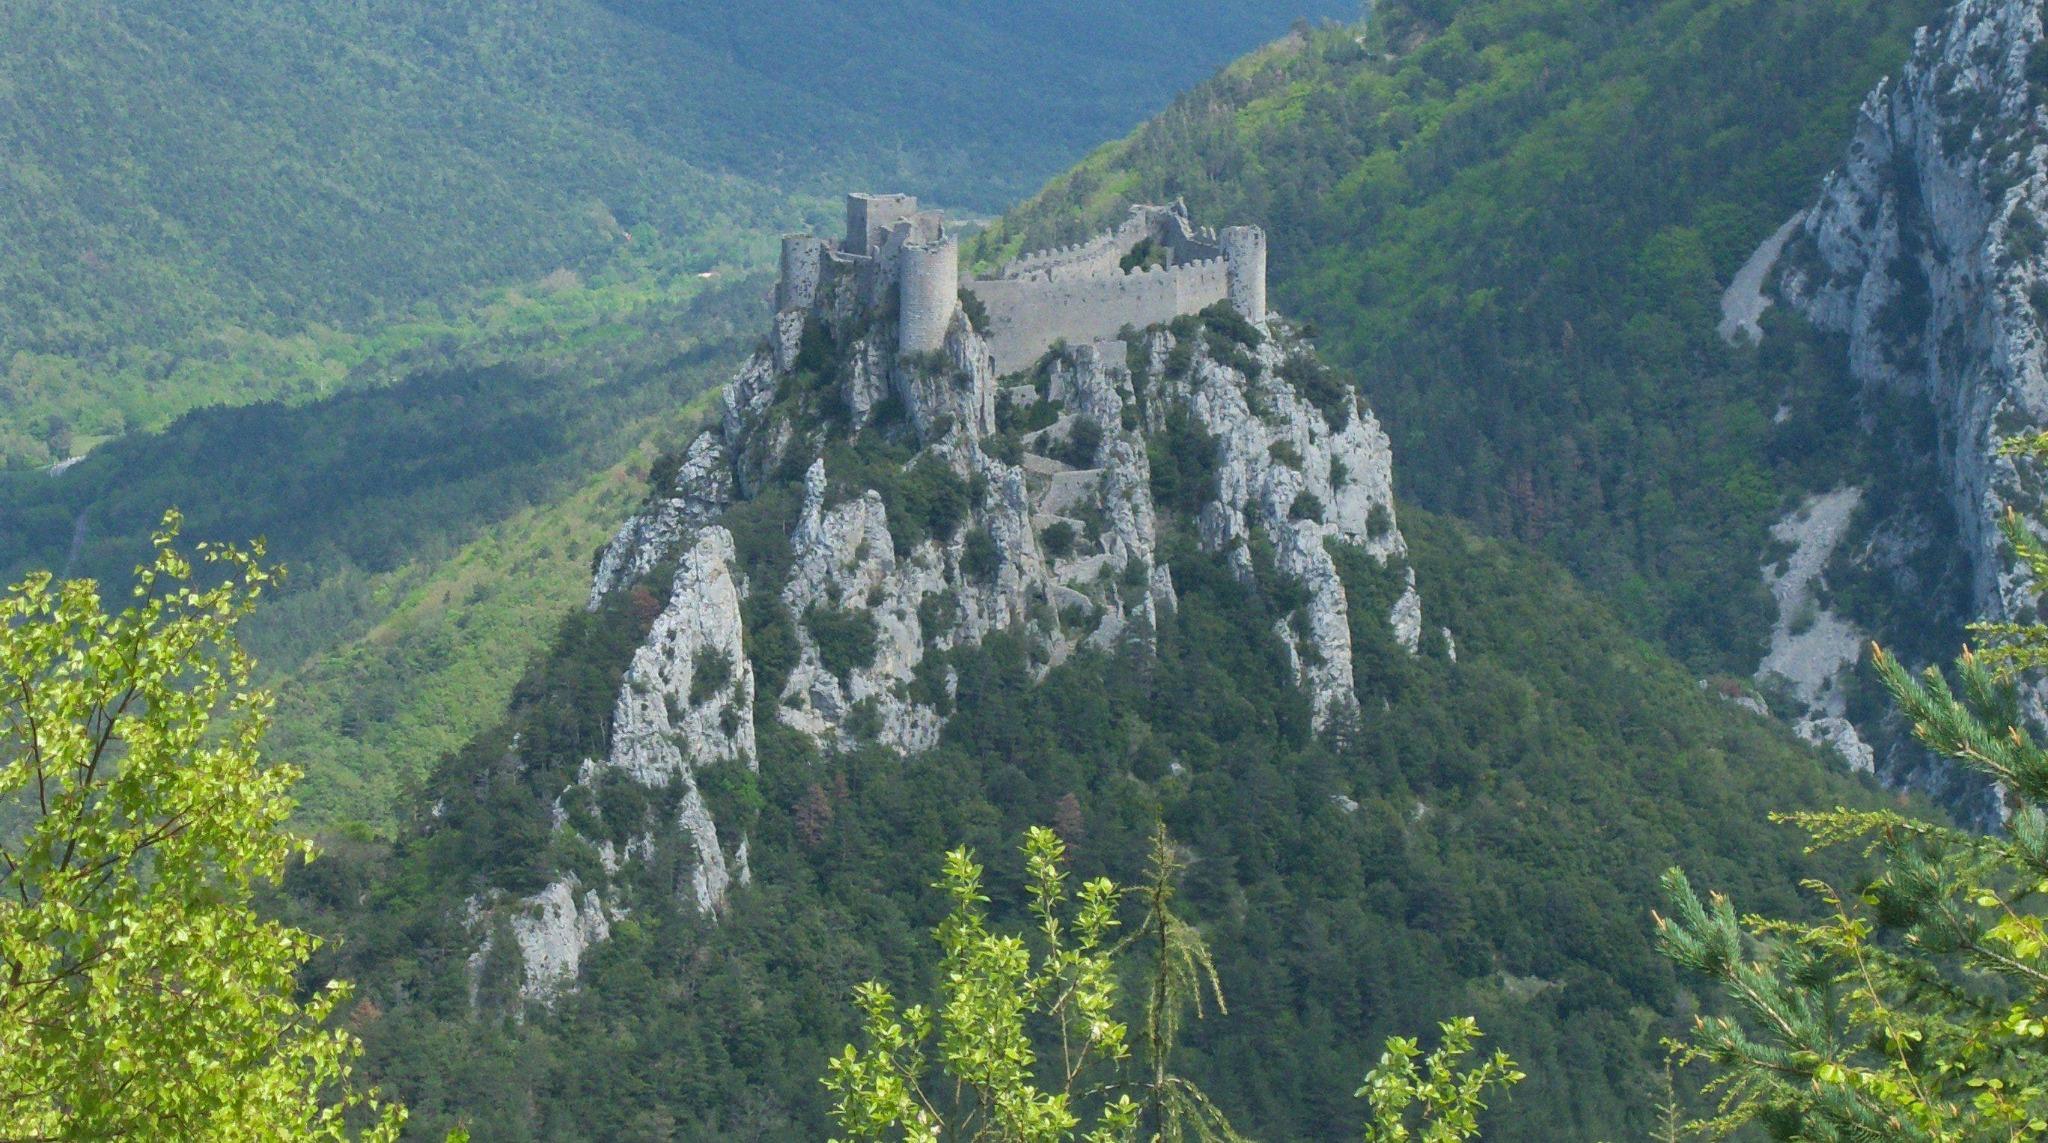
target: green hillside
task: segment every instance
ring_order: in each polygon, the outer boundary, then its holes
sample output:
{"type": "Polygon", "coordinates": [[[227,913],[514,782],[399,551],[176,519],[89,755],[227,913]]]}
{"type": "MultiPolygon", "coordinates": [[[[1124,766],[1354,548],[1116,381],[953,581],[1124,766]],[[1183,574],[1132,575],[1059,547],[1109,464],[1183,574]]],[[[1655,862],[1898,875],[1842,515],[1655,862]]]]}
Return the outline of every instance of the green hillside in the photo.
{"type": "MultiPolygon", "coordinates": [[[[739,330],[754,325],[758,279],[708,292],[691,288],[571,322],[561,312],[516,336],[474,339],[506,356],[422,369],[401,381],[297,406],[275,402],[194,412],[165,429],[110,442],[61,474],[0,473],[0,567],[11,579],[39,566],[120,584],[147,555],[149,534],[167,506],[181,509],[191,539],[265,540],[289,578],[243,633],[282,695],[274,746],[308,771],[301,816],[313,826],[354,819],[388,830],[401,794],[446,749],[496,719],[524,661],[542,646],[555,615],[586,591],[590,555],[639,495],[642,442],[665,443],[703,413],[706,392],[730,374],[739,330]]],[[[402,352],[382,365],[395,369],[414,358],[402,352]]]]}
{"type": "MultiPolygon", "coordinates": [[[[824,1058],[854,1035],[853,985],[869,977],[929,986],[939,853],[969,843],[1010,886],[1019,831],[1060,817],[1083,874],[1136,877],[1154,821],[1190,847],[1185,906],[1213,948],[1231,1009],[1190,1028],[1183,1068],[1255,1138],[1355,1138],[1358,1084],[1384,1037],[1470,1011],[1531,1076],[1487,1117],[1490,1140],[1643,1139],[1665,1094],[1662,1046],[1709,1003],[1651,947],[1656,873],[1674,863],[1761,913],[1798,914],[1811,861],[1766,812],[1885,798],[1830,757],[1698,685],[1702,671],[1749,669],[1767,610],[1752,569],[1783,504],[1858,467],[1831,347],[1775,312],[1762,350],[1725,348],[1712,333],[1718,281],[1813,191],[1869,82],[1898,61],[1929,0],[1380,0],[1369,28],[1305,29],[1213,78],[998,222],[978,258],[1079,237],[1137,201],[1185,196],[1198,217],[1267,226],[1278,307],[1319,327],[1323,353],[1359,384],[1393,436],[1406,535],[1429,626],[1417,657],[1394,642],[1386,621],[1402,572],[1340,548],[1363,719],[1354,733],[1319,738],[1279,637],[1298,590],[1199,551],[1192,521],[1163,511],[1158,536],[1178,594],[1152,658],[1085,649],[1042,674],[1025,641],[1000,631],[943,659],[958,675],[941,744],[909,759],[872,747],[821,753],[758,702],[759,772],[706,771],[706,794],[748,821],[753,879],[714,921],[686,902],[674,853],[651,842],[574,995],[530,1008],[464,921],[479,893],[523,894],[599,858],[553,819],[572,776],[606,742],[624,668],[658,607],[661,569],[585,613],[590,546],[620,520],[760,326],[766,239],[854,180],[990,205],[1130,119],[1173,71],[1264,25],[1265,6],[787,6],[753,12],[650,0],[569,0],[545,6],[29,2],[0,12],[0,458],[18,467],[117,435],[66,472],[0,472],[0,565],[120,578],[165,504],[183,507],[193,539],[264,537],[294,575],[246,632],[282,693],[273,752],[309,768],[303,815],[328,852],[294,873],[276,907],[330,937],[309,975],[353,978],[369,1076],[412,1107],[418,1139],[464,1122],[478,1139],[819,1139],[825,1125],[824,1058]]],[[[665,795],[618,781],[570,808],[625,847],[665,795]]],[[[776,551],[799,467],[733,512],[744,546],[776,551]]],[[[745,653],[774,655],[772,615],[745,653]]]]}
{"type": "Polygon", "coordinates": [[[1761,351],[1729,349],[1715,336],[1720,286],[1763,238],[1810,199],[1845,145],[1855,106],[1878,77],[1903,63],[1909,32],[1938,10],[1929,0],[1598,0],[1385,0],[1364,32],[1333,29],[1244,59],[1125,140],[1105,147],[1004,219],[979,246],[981,258],[1073,239],[1119,214],[1127,201],[1185,196],[1198,217],[1258,220],[1269,230],[1275,304],[1320,328],[1324,353],[1357,377],[1394,439],[1406,496],[1548,550],[1615,603],[1635,630],[1664,642],[1697,670],[1746,674],[1759,658],[1772,610],[1753,568],[1767,544],[1766,527],[1799,491],[1862,477],[1868,462],[1840,384],[1842,354],[1786,320],[1771,326],[1761,351]]]}
{"type": "Polygon", "coordinates": [[[737,11],[706,3],[313,3],[228,4],[218,0],[23,0],[0,8],[0,464],[44,464],[123,432],[159,427],[194,406],[311,398],[383,378],[354,369],[369,340],[404,327],[473,324],[495,288],[546,281],[547,290],[762,265],[777,233],[818,216],[817,203],[853,185],[885,185],[993,209],[1239,52],[1283,31],[1289,18],[1345,9],[1329,1],[1213,0],[1194,11],[1151,2],[1093,14],[1071,5],[985,13],[901,0],[848,13],[819,2],[737,11]]]}

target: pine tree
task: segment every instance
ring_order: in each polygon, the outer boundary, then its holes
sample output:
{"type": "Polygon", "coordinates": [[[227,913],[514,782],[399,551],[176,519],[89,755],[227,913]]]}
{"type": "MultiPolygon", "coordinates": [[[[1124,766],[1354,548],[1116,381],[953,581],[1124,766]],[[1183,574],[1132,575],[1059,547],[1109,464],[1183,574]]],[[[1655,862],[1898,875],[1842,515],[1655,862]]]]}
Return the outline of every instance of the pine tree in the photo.
{"type": "MultiPolygon", "coordinates": [[[[1662,951],[1679,964],[1717,981],[1736,1014],[1703,1018],[1682,1053],[1713,1068],[1719,1113],[1697,1125],[1719,1135],[1753,1123],[1784,1139],[1964,1141],[2039,1137],[2048,1132],[2048,933],[2043,929],[2042,892],[2048,889],[2048,756],[2024,724],[2016,682],[2048,662],[2048,626],[1997,623],[1975,629],[1993,644],[1985,655],[1964,650],[1951,680],[1933,668],[1916,678],[1893,657],[1873,648],[1875,669],[1923,745],[1999,783],[2010,814],[2004,833],[1982,835],[1888,811],[1836,810],[1776,815],[1806,831],[1814,847],[1857,845],[1877,860],[1876,872],[1858,885],[1806,882],[1825,909],[1816,923],[1741,916],[1722,894],[1701,899],[1680,870],[1667,871],[1663,885],[1674,915],[1657,919],[1662,951]]],[[[2005,534],[2036,584],[2048,585],[2048,555],[2017,516],[2007,517],[2005,534]]],[[[2007,451],[2048,459],[2048,434],[2009,445],[2007,451]]]]}

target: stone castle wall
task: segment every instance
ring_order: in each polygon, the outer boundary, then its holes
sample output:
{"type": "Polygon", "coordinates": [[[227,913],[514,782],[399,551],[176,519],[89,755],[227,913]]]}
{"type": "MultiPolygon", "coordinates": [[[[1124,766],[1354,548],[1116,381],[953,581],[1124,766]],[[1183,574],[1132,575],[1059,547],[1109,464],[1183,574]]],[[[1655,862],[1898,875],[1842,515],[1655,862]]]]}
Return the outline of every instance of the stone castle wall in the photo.
{"type": "MultiPolygon", "coordinates": [[[[1022,255],[1003,268],[998,277],[968,284],[990,315],[989,341],[999,374],[1027,369],[1058,340],[1084,344],[1113,337],[1127,325],[1143,329],[1227,300],[1252,321],[1265,321],[1266,236],[1257,227],[1194,228],[1181,204],[1133,206],[1123,224],[1085,243],[1022,255]],[[1123,271],[1121,258],[1147,239],[1163,247],[1170,265],[1123,271]]],[[[847,195],[847,232],[841,243],[809,235],[785,236],[775,300],[778,314],[810,310],[826,292],[874,311],[897,305],[898,346],[906,354],[939,351],[959,305],[958,243],[937,211],[920,210],[913,195],[847,195]]]]}
{"type": "Polygon", "coordinates": [[[824,239],[807,235],[786,235],[782,240],[780,267],[775,303],[778,312],[796,309],[807,309],[812,305],[822,278],[828,245],[824,239]]]}
{"type": "Polygon", "coordinates": [[[1267,316],[1266,301],[1267,240],[1263,229],[1251,226],[1227,227],[1222,233],[1221,248],[1228,264],[1227,281],[1228,297],[1234,308],[1247,319],[1255,323],[1263,323],[1267,316]]]}
{"type": "Polygon", "coordinates": [[[908,219],[918,212],[918,200],[913,196],[902,194],[872,194],[855,193],[847,195],[847,232],[841,248],[849,254],[866,255],[872,247],[879,245],[895,223],[908,219]]]}
{"type": "Polygon", "coordinates": [[[1220,257],[1191,264],[1072,278],[993,279],[971,282],[967,287],[987,308],[990,326],[988,336],[998,375],[1027,369],[1058,340],[1081,344],[1115,337],[1126,325],[1141,328],[1198,311],[1229,296],[1228,264],[1220,257]]]}
{"type": "Polygon", "coordinates": [[[1212,232],[1193,229],[1179,207],[1133,206],[1130,216],[1116,228],[1081,243],[1023,254],[1003,267],[998,276],[1007,279],[1038,278],[1061,280],[1077,277],[1108,276],[1122,273],[1121,259],[1139,243],[1149,238],[1158,241],[1168,251],[1175,266],[1210,260],[1225,254],[1212,232]]]}

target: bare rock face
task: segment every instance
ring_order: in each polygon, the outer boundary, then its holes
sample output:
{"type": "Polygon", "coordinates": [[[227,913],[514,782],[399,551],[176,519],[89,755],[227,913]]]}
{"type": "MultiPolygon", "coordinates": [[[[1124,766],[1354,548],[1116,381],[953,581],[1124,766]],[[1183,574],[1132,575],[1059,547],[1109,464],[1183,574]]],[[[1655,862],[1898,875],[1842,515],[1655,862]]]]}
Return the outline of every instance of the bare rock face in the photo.
{"type": "Polygon", "coordinates": [[[754,677],[741,641],[740,595],[733,578],[734,544],[727,530],[713,525],[699,533],[677,567],[669,598],[628,670],[615,706],[610,756],[585,768],[580,780],[586,785],[613,771],[651,789],[681,788],[674,824],[680,836],[689,838],[695,859],[690,875],[691,890],[701,912],[722,908],[730,884],[748,879],[743,837],[730,855],[720,842],[718,827],[699,788],[698,775],[709,767],[755,768],[754,677]]]}
{"type": "Polygon", "coordinates": [[[689,531],[713,520],[734,502],[734,484],[731,460],[720,439],[714,434],[701,434],[689,446],[667,492],[624,523],[599,557],[587,606],[594,611],[606,595],[641,578],[671,555],[689,531]]]}
{"type": "MultiPolygon", "coordinates": [[[[1296,622],[1278,632],[1294,654],[1300,681],[1311,693],[1318,730],[1358,712],[1346,594],[1327,546],[1333,541],[1357,545],[1383,563],[1407,550],[1394,521],[1390,445],[1377,422],[1348,391],[1333,418],[1316,409],[1284,376],[1291,354],[1269,340],[1260,345],[1254,370],[1199,357],[1192,368],[1162,385],[1163,406],[1183,405],[1217,445],[1216,496],[1200,510],[1200,535],[1205,549],[1227,553],[1242,576],[1254,573],[1250,549],[1255,540],[1272,544],[1278,570],[1305,588],[1308,596],[1296,622]]],[[[1419,645],[1422,611],[1410,577],[1409,590],[1389,617],[1399,640],[1413,652],[1419,645]]]]}
{"type": "MultiPolygon", "coordinates": [[[[579,898],[580,883],[572,874],[503,909],[509,914],[508,926],[519,961],[518,995],[522,1001],[548,1006],[575,983],[584,951],[609,937],[609,922],[595,890],[584,890],[579,898]]],[[[476,1003],[479,984],[486,963],[494,952],[494,936],[486,932],[478,949],[468,959],[472,1006],[476,1003]]],[[[472,931],[496,910],[487,912],[479,900],[471,899],[469,920],[472,931]]]]}
{"type": "Polygon", "coordinates": [[[2048,376],[2044,376],[2042,316],[2034,299],[2048,277],[2040,234],[2048,211],[2048,123],[2026,75],[2027,59],[2043,33],[2039,5],[2018,0],[1967,0],[1954,6],[1941,27],[1921,30],[1905,73],[1873,90],[1861,109],[1847,164],[1830,177],[1804,224],[1817,264],[1787,273],[1785,290],[1819,326],[1849,335],[1853,370],[1865,385],[1913,392],[1930,401],[1937,415],[1947,491],[1972,556],[1973,594],[1982,612],[2004,618],[2029,604],[1998,552],[1997,522],[2009,505],[2028,512],[2040,506],[2040,477],[1993,453],[2000,438],[2048,423],[2048,376]]]}
{"type": "MultiPolygon", "coordinates": [[[[1967,556],[1970,608],[1979,618],[2028,619],[2034,614],[2034,587],[2019,580],[2000,550],[1999,521],[2010,507],[2032,519],[2042,506],[2042,476],[2025,463],[1995,455],[2000,439],[2048,425],[2048,374],[2044,374],[2042,308],[2048,305],[2048,255],[2042,238],[2048,214],[2048,121],[2027,69],[2042,37],[2041,8],[2025,0],[1960,0],[1937,26],[1920,30],[1907,68],[1869,93],[1860,110],[1846,162],[1830,175],[1785,252],[1781,293],[1821,328],[1848,336],[1851,369],[1867,395],[1907,395],[1931,408],[1938,428],[1938,469],[1967,556]]],[[[1879,520],[1874,542],[1915,532],[1903,522],[1879,520]]],[[[1817,725],[1815,735],[1841,741],[1838,728],[1817,725]]]]}

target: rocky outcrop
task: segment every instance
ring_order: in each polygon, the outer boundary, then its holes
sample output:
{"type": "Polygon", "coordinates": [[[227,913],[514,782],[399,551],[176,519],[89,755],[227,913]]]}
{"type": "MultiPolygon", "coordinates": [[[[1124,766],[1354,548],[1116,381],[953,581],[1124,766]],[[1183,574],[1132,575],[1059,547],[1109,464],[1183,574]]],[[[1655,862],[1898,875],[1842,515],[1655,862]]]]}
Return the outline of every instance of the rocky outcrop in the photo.
{"type": "Polygon", "coordinates": [[[614,772],[651,789],[680,788],[674,828],[689,841],[694,857],[689,876],[692,894],[701,912],[722,908],[729,885],[749,878],[743,836],[729,854],[699,786],[698,776],[708,767],[755,768],[754,675],[742,642],[739,591],[733,577],[733,539],[723,527],[704,528],[678,563],[667,604],[632,660],[615,705],[610,755],[585,766],[579,780],[587,786],[614,772]]]}
{"type": "MultiPolygon", "coordinates": [[[[553,996],[608,925],[629,910],[649,871],[675,869],[671,891],[714,918],[749,876],[745,796],[758,763],[756,732],[779,723],[826,751],[871,745],[909,754],[938,744],[959,682],[949,656],[1000,631],[1021,636],[1040,675],[1081,652],[1149,653],[1178,601],[1163,545],[1167,528],[1189,528],[1199,549],[1222,556],[1245,582],[1288,602],[1275,631],[1324,731],[1363,719],[1353,668],[1351,603],[1333,551],[1351,545],[1384,566],[1404,560],[1406,547],[1395,521],[1389,441],[1370,412],[1284,323],[1192,317],[1106,341],[1057,347],[1027,372],[998,378],[989,341],[958,309],[935,351],[898,353],[898,327],[876,308],[876,280],[850,271],[824,276],[799,307],[778,314],[770,337],[725,390],[720,420],[690,443],[660,493],[620,530],[598,559],[588,606],[599,611],[641,586],[663,599],[616,695],[606,753],[587,760],[556,802],[557,841],[592,854],[583,881],[564,879],[533,898],[478,908],[477,925],[510,914],[532,1000],[553,996]],[[774,693],[759,693],[745,626],[750,614],[773,624],[780,646],[774,693]],[[1156,500],[1154,460],[1165,449],[1184,482],[1169,509],[1156,500]],[[648,806],[630,821],[613,820],[617,804],[648,806]],[[762,515],[773,512],[780,535],[764,540],[762,515]],[[744,560],[733,532],[754,537],[744,560]],[[621,782],[646,797],[619,797],[621,782]]],[[[1405,590],[1383,620],[1411,653],[1420,646],[1424,605],[1406,566],[1405,590]]]]}
{"type": "Polygon", "coordinates": [[[606,595],[647,575],[672,554],[689,531],[711,521],[734,501],[734,484],[731,460],[718,436],[701,433],[688,448],[668,488],[645,509],[627,520],[600,554],[586,607],[594,611],[606,595]]]}
{"type": "MultiPolygon", "coordinates": [[[[524,1002],[549,1005],[575,981],[584,951],[610,937],[609,920],[595,890],[584,889],[572,874],[507,907],[502,906],[518,961],[517,995],[524,1002]]],[[[468,959],[470,1002],[475,1006],[483,973],[496,950],[497,935],[485,930],[480,946],[468,959]]],[[[473,932],[500,909],[487,910],[479,899],[471,899],[467,919],[473,932]]]]}
{"type": "Polygon", "coordinates": [[[1868,638],[1824,603],[1823,572],[1848,532],[1851,520],[1863,497],[1863,489],[1850,487],[1811,497],[1772,528],[1773,538],[1791,549],[1778,562],[1765,566],[1764,577],[1778,607],[1769,650],[1756,673],[1759,682],[1785,709],[1797,732],[1809,741],[1835,749],[1854,769],[1868,772],[1874,768],[1874,752],[1847,718],[1846,682],[1868,638]]]}

